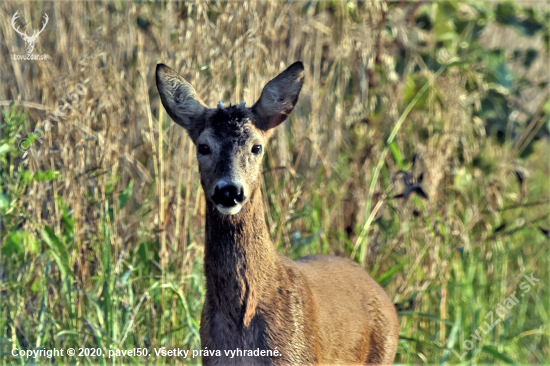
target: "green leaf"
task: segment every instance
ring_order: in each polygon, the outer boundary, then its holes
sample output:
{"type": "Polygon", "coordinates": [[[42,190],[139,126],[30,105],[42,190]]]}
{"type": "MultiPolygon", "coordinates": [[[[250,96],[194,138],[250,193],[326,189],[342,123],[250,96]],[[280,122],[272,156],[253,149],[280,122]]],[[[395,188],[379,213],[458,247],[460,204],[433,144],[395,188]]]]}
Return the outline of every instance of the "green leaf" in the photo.
{"type": "Polygon", "coordinates": [[[70,235],[68,236],[72,235],[74,227],[74,219],[70,216],[64,213],[62,215],[62,219],[65,229],[65,234],[70,235]]]}
{"type": "Polygon", "coordinates": [[[402,170],[404,169],[403,163],[403,159],[400,151],[395,141],[391,143],[390,142],[389,147],[391,152],[398,167],[402,170]]]}
{"type": "Polygon", "coordinates": [[[38,182],[48,181],[55,180],[59,177],[59,171],[56,171],[49,170],[45,171],[38,171],[33,175],[33,179],[38,182]]]}
{"type": "Polygon", "coordinates": [[[147,253],[146,243],[141,243],[138,248],[137,252],[143,264],[148,264],[147,253]]]}
{"type": "Polygon", "coordinates": [[[11,149],[10,144],[9,146],[6,142],[5,144],[0,145],[0,155],[8,153],[11,149]]]}
{"type": "Polygon", "coordinates": [[[501,49],[497,49],[492,51],[487,55],[486,62],[488,67],[492,74],[488,81],[493,81],[498,84],[508,89],[511,88],[514,80],[514,76],[507,66],[506,61],[505,53],[501,49]]]}
{"type": "Polygon", "coordinates": [[[2,247],[2,254],[3,254],[9,257],[14,254],[19,254],[23,253],[23,239],[19,232],[17,231],[8,236],[2,247]]]}
{"type": "Polygon", "coordinates": [[[418,344],[422,344],[428,346],[436,347],[440,349],[444,348],[435,343],[431,340],[422,340],[418,338],[402,336],[403,335],[399,335],[399,340],[405,340],[418,343],[418,344]]]}
{"type": "Polygon", "coordinates": [[[71,268],[69,260],[69,256],[65,247],[63,243],[59,239],[51,227],[47,226],[41,230],[41,235],[44,240],[50,249],[50,253],[52,254],[64,276],[68,276],[72,274],[71,268]]]}
{"type": "Polygon", "coordinates": [[[40,289],[41,284],[39,279],[35,279],[32,283],[31,287],[31,291],[35,293],[37,293],[40,289]]]}
{"type": "Polygon", "coordinates": [[[522,10],[520,6],[514,2],[505,2],[497,4],[495,11],[495,20],[499,23],[516,28],[524,34],[528,36],[533,36],[545,28],[545,21],[539,17],[537,12],[532,8],[525,8],[522,15],[522,10]],[[520,17],[526,17],[526,19],[520,19],[520,17]]]}
{"type": "Polygon", "coordinates": [[[387,271],[375,280],[379,283],[380,284],[381,284],[392,277],[398,271],[405,266],[406,262],[407,261],[404,261],[394,266],[387,271]]]}
{"type": "Polygon", "coordinates": [[[0,194],[0,211],[5,211],[9,208],[10,204],[10,202],[9,197],[4,194],[0,194]]]}
{"type": "Polygon", "coordinates": [[[118,198],[119,204],[120,209],[122,210],[126,204],[128,199],[132,195],[133,191],[134,180],[132,179],[127,186],[119,196],[118,198]]]}
{"type": "Polygon", "coordinates": [[[21,174],[21,176],[20,176],[23,183],[30,183],[32,180],[32,178],[29,171],[28,170],[24,170],[21,174]]]}
{"type": "Polygon", "coordinates": [[[482,351],[491,355],[497,359],[499,359],[507,363],[512,365],[516,365],[516,363],[515,362],[492,347],[485,345],[482,347],[482,351]]]}
{"type": "Polygon", "coordinates": [[[27,231],[21,230],[17,230],[8,235],[2,247],[2,253],[7,256],[11,256],[13,254],[22,254],[26,250],[32,253],[39,254],[39,249],[37,243],[33,235],[27,231]]]}
{"type": "MultiPolygon", "coordinates": [[[[407,105],[411,103],[413,99],[417,96],[425,85],[429,84],[427,77],[410,74],[407,78],[403,92],[404,99],[404,103],[407,105]]],[[[423,93],[418,99],[413,108],[417,109],[421,109],[425,106],[428,97],[428,93],[423,93]]]]}
{"type": "Polygon", "coordinates": [[[431,320],[444,323],[448,325],[453,325],[454,323],[448,320],[441,319],[431,314],[415,312],[413,311],[399,311],[397,316],[410,315],[415,315],[419,316],[424,317],[431,320]]]}
{"type": "Polygon", "coordinates": [[[519,6],[516,3],[509,1],[506,2],[498,3],[495,10],[495,20],[499,23],[506,25],[513,25],[518,22],[517,15],[520,10],[519,6]]]}
{"type": "Polygon", "coordinates": [[[437,14],[434,19],[434,23],[433,32],[435,36],[437,41],[447,41],[452,40],[458,36],[455,30],[455,25],[452,19],[456,13],[457,8],[457,4],[453,3],[449,1],[445,1],[437,3],[437,14]]]}

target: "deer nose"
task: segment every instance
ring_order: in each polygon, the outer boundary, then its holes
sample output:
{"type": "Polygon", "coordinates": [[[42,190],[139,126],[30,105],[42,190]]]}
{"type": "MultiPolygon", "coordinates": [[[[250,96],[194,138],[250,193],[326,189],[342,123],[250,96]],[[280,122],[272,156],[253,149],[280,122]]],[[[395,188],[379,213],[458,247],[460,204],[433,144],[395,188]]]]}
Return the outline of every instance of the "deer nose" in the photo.
{"type": "Polygon", "coordinates": [[[244,190],[241,184],[235,183],[228,183],[224,181],[223,182],[219,182],[216,186],[214,194],[212,198],[215,204],[219,204],[225,207],[232,207],[238,204],[242,204],[244,200],[244,190]]]}

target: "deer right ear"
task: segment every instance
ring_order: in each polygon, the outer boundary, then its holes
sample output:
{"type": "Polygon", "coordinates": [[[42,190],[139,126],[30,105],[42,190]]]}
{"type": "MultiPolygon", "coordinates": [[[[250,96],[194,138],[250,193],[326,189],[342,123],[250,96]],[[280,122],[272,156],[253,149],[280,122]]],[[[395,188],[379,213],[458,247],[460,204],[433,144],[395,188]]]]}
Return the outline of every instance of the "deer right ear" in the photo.
{"type": "Polygon", "coordinates": [[[195,89],[176,72],[164,64],[158,64],[156,70],[156,80],[157,86],[161,99],[163,105],[174,122],[183,127],[190,132],[196,128],[198,122],[207,108],[197,95],[195,89]]]}
{"type": "Polygon", "coordinates": [[[265,131],[274,128],[287,119],[297,102],[304,80],[304,67],[301,61],[297,61],[282,72],[265,86],[258,101],[252,107],[252,111],[258,115],[260,119],[258,127],[265,131]]]}

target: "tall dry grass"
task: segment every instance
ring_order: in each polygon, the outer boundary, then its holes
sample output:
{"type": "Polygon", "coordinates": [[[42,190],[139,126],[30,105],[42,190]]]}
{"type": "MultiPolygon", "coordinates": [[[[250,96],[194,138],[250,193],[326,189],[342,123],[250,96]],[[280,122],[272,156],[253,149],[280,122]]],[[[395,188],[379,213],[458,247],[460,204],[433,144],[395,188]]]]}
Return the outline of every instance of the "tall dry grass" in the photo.
{"type": "MultiPolygon", "coordinates": [[[[397,362],[459,361],[449,350],[469,337],[489,310],[516,288],[521,273],[534,272],[548,279],[547,241],[536,228],[548,225],[548,141],[540,140],[529,159],[520,158],[515,140],[500,144],[486,135],[482,121],[471,116],[487,88],[476,65],[467,71],[455,62],[460,48],[434,55],[445,67],[434,71],[419,54],[437,43],[431,34],[412,27],[420,4],[388,4],[384,2],[309,2],[257,1],[196,3],[166,2],[83,2],[4,2],[0,4],[0,101],[5,107],[15,100],[28,115],[21,138],[39,128],[78,82],[88,90],[70,113],[45,134],[44,143],[34,141],[26,156],[13,157],[13,163],[35,171],[58,171],[58,179],[31,183],[16,204],[24,216],[20,227],[37,235],[38,251],[26,250],[13,267],[5,255],[1,262],[4,269],[2,338],[5,356],[13,348],[93,346],[109,349],[172,347],[199,349],[198,324],[204,286],[201,273],[204,236],[204,196],[199,183],[194,147],[184,131],[169,120],[160,103],[154,80],[155,64],[163,62],[181,73],[211,107],[218,102],[254,104],[269,79],[296,60],[304,61],[307,78],[294,114],[277,131],[267,152],[262,190],[269,230],[279,251],[293,257],[314,253],[329,253],[354,258],[382,283],[401,311],[401,339],[397,362]],[[38,39],[35,53],[48,54],[48,61],[18,61],[11,55],[25,53],[23,42],[11,26],[11,17],[16,11],[35,28],[44,12],[50,16],[49,24],[38,39]],[[403,170],[420,177],[428,201],[414,194],[408,199],[393,199],[407,188],[397,173],[403,170]],[[62,274],[50,243],[56,236],[67,251],[70,274],[62,274]],[[466,80],[478,82],[476,92],[466,91],[466,80]],[[526,175],[525,187],[517,184],[516,171],[526,175]],[[403,74],[396,73],[396,63],[401,63],[403,74]],[[40,231],[51,226],[54,236],[40,231]]],[[[471,357],[472,362],[496,362],[502,354],[524,363],[549,362],[548,286],[535,292],[508,323],[496,329],[471,357]]],[[[518,99],[525,121],[533,117],[549,95],[535,92],[531,99],[518,99]]],[[[543,54],[531,72],[549,78],[543,54]]],[[[488,48],[500,31],[496,25],[492,33],[484,34],[481,41],[488,48]]],[[[197,362],[193,360],[154,358],[156,362],[197,362]]],[[[127,358],[123,362],[148,362],[143,358],[127,358]]]]}

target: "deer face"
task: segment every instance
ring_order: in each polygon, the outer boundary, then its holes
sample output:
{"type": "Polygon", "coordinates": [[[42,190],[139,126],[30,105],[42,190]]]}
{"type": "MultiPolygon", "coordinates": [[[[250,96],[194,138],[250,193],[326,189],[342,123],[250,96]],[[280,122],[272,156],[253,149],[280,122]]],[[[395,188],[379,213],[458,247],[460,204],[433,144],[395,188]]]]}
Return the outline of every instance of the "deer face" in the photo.
{"type": "Polygon", "coordinates": [[[196,142],[201,181],[205,194],[216,206],[219,211],[224,214],[236,214],[250,195],[259,186],[262,157],[265,145],[268,139],[267,134],[256,127],[256,117],[248,108],[236,106],[214,109],[206,118],[205,128],[198,136],[196,142]]]}
{"type": "Polygon", "coordinates": [[[296,62],[265,86],[259,100],[250,108],[246,108],[244,103],[225,108],[220,101],[217,108],[208,108],[198,97],[194,88],[173,70],[162,64],[157,65],[157,86],[163,106],[175,122],[187,130],[196,147],[202,186],[206,197],[223,215],[236,215],[246,203],[251,194],[259,188],[264,147],[271,134],[270,130],[283,122],[294,109],[304,81],[304,68],[301,62],[296,62]]]}
{"type": "Polygon", "coordinates": [[[159,63],[156,70],[157,85],[163,105],[173,120],[186,129],[196,146],[202,185],[206,197],[222,214],[231,215],[237,214],[246,203],[251,194],[257,190],[260,184],[262,159],[265,145],[271,135],[270,130],[284,121],[292,111],[297,101],[304,80],[304,70],[301,62],[296,62],[266,85],[259,100],[250,108],[246,108],[244,103],[225,108],[220,102],[217,108],[209,109],[198,97],[192,86],[173,70],[159,63]]]}

